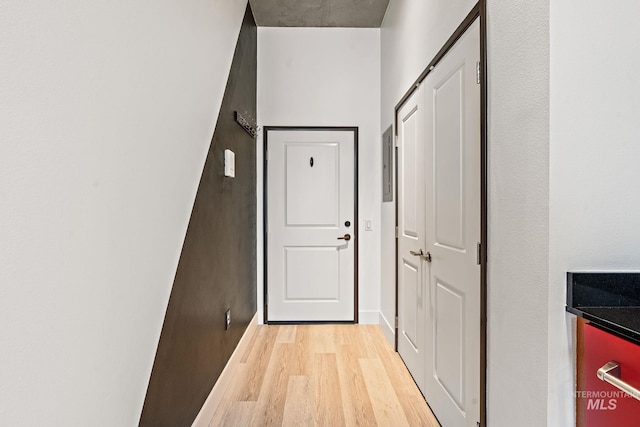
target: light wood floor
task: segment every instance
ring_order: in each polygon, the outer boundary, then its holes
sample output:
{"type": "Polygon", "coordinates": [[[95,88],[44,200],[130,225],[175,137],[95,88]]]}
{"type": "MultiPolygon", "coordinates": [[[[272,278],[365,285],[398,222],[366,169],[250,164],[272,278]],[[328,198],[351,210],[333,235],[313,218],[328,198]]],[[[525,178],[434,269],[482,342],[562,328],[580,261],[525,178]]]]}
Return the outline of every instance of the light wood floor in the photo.
{"type": "Polygon", "coordinates": [[[270,325],[258,327],[229,387],[211,421],[210,427],[225,426],[241,427],[248,426],[394,426],[439,426],[403,363],[387,342],[378,326],[370,325],[270,325]]]}

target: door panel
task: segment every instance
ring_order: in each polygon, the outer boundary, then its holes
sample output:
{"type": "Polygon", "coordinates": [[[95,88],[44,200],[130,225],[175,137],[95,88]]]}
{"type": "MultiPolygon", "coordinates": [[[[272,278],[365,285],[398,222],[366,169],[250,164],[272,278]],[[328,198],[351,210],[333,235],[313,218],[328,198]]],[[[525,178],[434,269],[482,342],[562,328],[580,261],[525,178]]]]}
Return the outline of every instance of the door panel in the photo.
{"type": "Polygon", "coordinates": [[[401,228],[404,236],[417,239],[418,235],[418,218],[419,198],[417,185],[419,165],[417,164],[420,160],[417,154],[417,145],[422,142],[419,141],[420,135],[418,135],[418,122],[421,120],[419,116],[423,114],[422,108],[419,113],[417,108],[413,108],[403,120],[401,124],[402,128],[402,161],[403,181],[404,185],[401,186],[401,198],[403,202],[401,228]]]}
{"type": "Polygon", "coordinates": [[[464,218],[465,212],[464,199],[464,163],[463,128],[459,125],[463,118],[464,94],[463,67],[460,67],[440,82],[433,90],[434,113],[433,122],[433,157],[434,207],[434,239],[436,244],[457,249],[464,250],[464,218]]]}
{"type": "Polygon", "coordinates": [[[419,267],[411,264],[405,259],[403,266],[402,276],[405,292],[403,292],[403,298],[402,305],[404,309],[403,316],[403,326],[402,331],[404,336],[414,351],[418,351],[421,347],[418,332],[418,323],[420,320],[418,315],[419,309],[419,299],[415,297],[420,293],[421,284],[419,267]]]}
{"type": "Polygon", "coordinates": [[[315,300],[319,301],[324,300],[339,301],[340,297],[339,276],[339,252],[336,248],[310,247],[285,247],[285,296],[284,301],[289,302],[315,300]],[[302,270],[300,266],[306,266],[302,270]]]}
{"type": "Polygon", "coordinates": [[[425,303],[424,260],[419,256],[412,255],[411,250],[416,253],[425,248],[425,193],[424,170],[424,94],[419,88],[407,101],[398,113],[398,158],[399,164],[398,187],[398,226],[399,230],[398,243],[398,264],[399,268],[398,283],[398,351],[421,391],[424,393],[425,351],[425,303]]]}
{"type": "Polygon", "coordinates": [[[355,252],[357,237],[355,210],[355,130],[304,129],[296,130],[267,129],[267,134],[267,291],[267,321],[355,321],[355,252]],[[338,240],[347,234],[351,236],[350,240],[338,240]]]}
{"type": "Polygon", "coordinates": [[[477,243],[481,241],[480,170],[480,88],[476,81],[476,63],[479,59],[479,24],[477,20],[453,47],[423,82],[426,96],[426,180],[428,184],[426,188],[426,246],[432,257],[426,272],[434,299],[429,308],[427,330],[432,336],[432,345],[427,354],[425,397],[443,426],[476,426],[480,412],[480,277],[481,271],[477,261],[477,243]]]}
{"type": "Polygon", "coordinates": [[[339,146],[335,143],[329,143],[303,144],[291,142],[285,144],[286,170],[286,226],[295,226],[299,225],[310,227],[338,226],[339,214],[339,146]]]}
{"type": "Polygon", "coordinates": [[[458,407],[460,411],[464,411],[464,384],[465,376],[463,360],[464,348],[464,319],[465,309],[464,296],[455,288],[445,283],[436,276],[435,281],[436,290],[434,303],[436,316],[433,326],[434,348],[435,354],[433,372],[435,378],[443,389],[458,407]]]}

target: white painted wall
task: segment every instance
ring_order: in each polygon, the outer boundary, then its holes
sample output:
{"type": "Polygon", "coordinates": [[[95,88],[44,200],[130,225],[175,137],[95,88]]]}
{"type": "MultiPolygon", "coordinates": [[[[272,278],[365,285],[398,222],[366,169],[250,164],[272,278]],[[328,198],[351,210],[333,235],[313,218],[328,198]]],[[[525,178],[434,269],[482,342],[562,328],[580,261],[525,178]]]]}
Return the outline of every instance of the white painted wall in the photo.
{"type": "Polygon", "coordinates": [[[548,328],[558,328],[563,325],[548,325],[546,320],[548,311],[549,209],[549,0],[532,2],[524,0],[489,0],[488,5],[489,164],[488,319],[488,424],[492,426],[511,426],[516,419],[519,426],[545,426],[547,421],[547,380],[548,328]]]}
{"type": "Polygon", "coordinates": [[[551,136],[550,177],[549,358],[549,425],[571,425],[574,410],[565,403],[572,400],[574,352],[573,348],[575,321],[564,312],[566,271],[585,270],[640,270],[640,168],[637,163],[640,156],[640,120],[640,52],[637,47],[637,17],[640,13],[640,3],[632,0],[625,0],[610,4],[591,1],[579,3],[551,1],[551,136]]]}
{"type": "MultiPolygon", "coordinates": [[[[380,29],[311,28],[264,28],[258,28],[258,118],[261,126],[359,126],[359,132],[359,299],[360,323],[377,323],[380,309],[380,230],[381,172],[380,95],[380,29]],[[373,219],[373,231],[364,231],[364,219],[373,219]]],[[[262,189],[262,144],[258,145],[258,190],[262,189]]],[[[258,275],[259,315],[261,320],[263,280],[258,275]]],[[[262,246],[260,241],[258,258],[261,265],[262,246]]],[[[262,193],[257,197],[261,208],[262,193]]]]}
{"type": "MultiPolygon", "coordinates": [[[[541,426],[547,423],[547,337],[549,242],[549,87],[548,1],[534,2],[519,0],[488,0],[489,84],[489,210],[488,307],[489,311],[488,362],[488,426],[511,426],[515,419],[521,426],[541,426]]],[[[381,125],[385,129],[393,119],[393,107],[472,8],[475,1],[409,0],[391,0],[381,31],[382,94],[381,125]]],[[[394,269],[393,204],[382,204],[382,326],[390,324],[393,313],[394,269]]]]}
{"type": "Polygon", "coordinates": [[[182,2],[171,0],[112,1],[108,2],[11,0],[0,2],[0,260],[0,425],[128,426],[138,422],[168,300],[195,194],[222,98],[246,2],[233,0],[182,2]]]}

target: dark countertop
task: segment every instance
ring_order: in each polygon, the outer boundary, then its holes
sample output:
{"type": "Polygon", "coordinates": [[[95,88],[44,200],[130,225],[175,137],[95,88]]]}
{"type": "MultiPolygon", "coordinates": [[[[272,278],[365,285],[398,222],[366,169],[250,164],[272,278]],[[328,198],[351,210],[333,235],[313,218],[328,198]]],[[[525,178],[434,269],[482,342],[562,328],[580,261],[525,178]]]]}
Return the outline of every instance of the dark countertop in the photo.
{"type": "Polygon", "coordinates": [[[640,344],[640,273],[630,272],[568,272],[567,277],[567,300],[566,311],[588,320],[594,325],[630,341],[640,344]]]}

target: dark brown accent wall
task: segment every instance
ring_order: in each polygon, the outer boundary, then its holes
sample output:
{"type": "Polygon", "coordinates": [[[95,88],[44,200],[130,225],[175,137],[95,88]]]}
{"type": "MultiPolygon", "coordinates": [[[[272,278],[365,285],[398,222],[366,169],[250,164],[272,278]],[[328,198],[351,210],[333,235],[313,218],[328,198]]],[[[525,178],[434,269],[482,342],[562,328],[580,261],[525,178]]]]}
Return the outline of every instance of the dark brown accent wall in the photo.
{"type": "Polygon", "coordinates": [[[256,141],[234,121],[234,111],[256,118],[257,30],[250,7],[247,6],[220,112],[203,171],[178,266],[166,314],[140,421],[140,426],[171,427],[190,426],[194,420],[256,311],[256,141]],[[236,166],[235,178],[224,177],[223,163],[225,148],[235,152],[236,166]],[[231,308],[232,323],[229,330],[225,330],[225,311],[231,308]]]}

